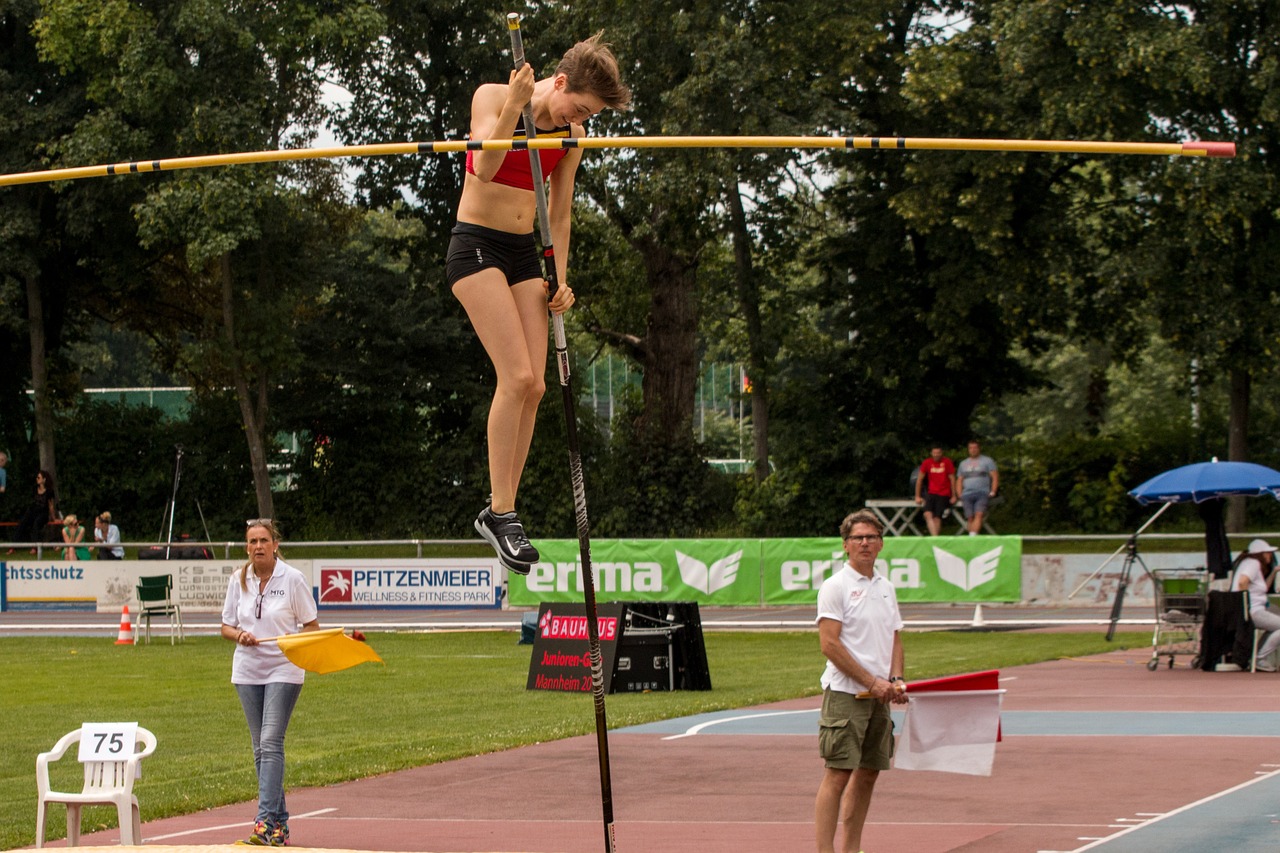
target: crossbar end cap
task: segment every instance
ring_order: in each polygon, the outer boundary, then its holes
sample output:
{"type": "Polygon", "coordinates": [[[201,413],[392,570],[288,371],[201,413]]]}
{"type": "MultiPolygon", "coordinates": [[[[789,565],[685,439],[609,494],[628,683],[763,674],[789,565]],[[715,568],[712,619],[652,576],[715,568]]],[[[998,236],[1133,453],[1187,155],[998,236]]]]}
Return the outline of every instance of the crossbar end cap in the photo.
{"type": "Polygon", "coordinates": [[[1236,156],[1236,145],[1232,142],[1202,142],[1198,141],[1184,143],[1182,148],[1186,151],[1203,151],[1207,157],[1226,158],[1232,158],[1236,156]]]}

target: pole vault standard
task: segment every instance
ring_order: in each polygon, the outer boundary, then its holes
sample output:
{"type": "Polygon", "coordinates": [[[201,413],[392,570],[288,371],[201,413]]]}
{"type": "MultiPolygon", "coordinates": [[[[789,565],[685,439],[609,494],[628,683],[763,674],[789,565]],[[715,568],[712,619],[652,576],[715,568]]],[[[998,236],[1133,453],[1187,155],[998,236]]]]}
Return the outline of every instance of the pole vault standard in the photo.
{"type": "MultiPolygon", "coordinates": [[[[613,853],[616,849],[602,659],[590,548],[589,527],[583,474],[576,424],[575,402],[563,318],[557,314],[552,317],[556,359],[563,400],[572,488],[579,545],[597,740],[605,848],[606,853],[613,853]]],[[[559,284],[542,167],[536,137],[537,132],[530,101],[523,109],[523,122],[528,143],[530,165],[543,253],[544,270],[551,296],[557,291],[559,284]]],[[[514,67],[518,70],[526,63],[519,14],[511,13],[507,17],[511,40],[514,67]]]]}
{"type": "Polygon", "coordinates": [[[551,138],[519,140],[456,140],[390,143],[216,154],[176,158],[128,161],[119,163],[0,175],[0,187],[127,174],[314,159],[425,154],[488,150],[699,148],[816,149],[983,152],[1169,156],[1230,158],[1236,156],[1235,142],[1196,141],[1161,143],[1014,139],[782,136],[624,136],[614,137],[551,138]]]}

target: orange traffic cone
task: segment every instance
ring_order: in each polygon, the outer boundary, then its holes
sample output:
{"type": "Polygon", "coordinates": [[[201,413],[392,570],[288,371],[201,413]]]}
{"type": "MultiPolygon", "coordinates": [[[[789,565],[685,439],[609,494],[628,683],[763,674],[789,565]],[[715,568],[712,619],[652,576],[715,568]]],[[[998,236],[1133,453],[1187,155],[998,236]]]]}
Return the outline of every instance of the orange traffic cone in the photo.
{"type": "Polygon", "coordinates": [[[135,644],[135,640],[133,631],[130,620],[128,606],[124,605],[122,612],[121,621],[116,645],[131,645],[135,644]]]}

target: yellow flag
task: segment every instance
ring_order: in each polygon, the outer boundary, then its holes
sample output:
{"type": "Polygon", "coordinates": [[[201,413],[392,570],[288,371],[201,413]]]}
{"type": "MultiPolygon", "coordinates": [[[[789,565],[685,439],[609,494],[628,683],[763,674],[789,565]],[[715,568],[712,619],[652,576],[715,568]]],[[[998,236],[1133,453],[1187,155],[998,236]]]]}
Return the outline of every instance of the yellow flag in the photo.
{"type": "Polygon", "coordinates": [[[333,628],[276,637],[276,642],[289,660],[302,669],[320,674],[325,674],[350,668],[364,662],[383,662],[369,645],[346,636],[343,628],[333,628]]]}

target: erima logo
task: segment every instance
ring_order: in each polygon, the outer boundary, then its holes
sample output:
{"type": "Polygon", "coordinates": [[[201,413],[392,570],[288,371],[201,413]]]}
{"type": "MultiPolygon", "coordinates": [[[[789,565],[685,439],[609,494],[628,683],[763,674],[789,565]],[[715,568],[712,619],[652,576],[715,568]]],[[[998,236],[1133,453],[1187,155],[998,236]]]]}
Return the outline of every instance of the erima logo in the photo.
{"type": "Polygon", "coordinates": [[[939,575],[942,580],[965,591],[969,591],[994,579],[1003,547],[1003,545],[974,558],[967,563],[964,559],[934,546],[933,551],[939,575]]]}
{"type": "MultiPolygon", "coordinates": [[[[642,592],[659,593],[664,590],[662,567],[658,562],[630,562],[598,562],[593,565],[594,587],[597,591],[610,592],[642,592]]],[[[533,593],[548,593],[576,591],[583,592],[583,572],[579,562],[552,562],[544,560],[532,565],[530,574],[526,577],[526,588],[533,593]]]]}
{"type": "Polygon", "coordinates": [[[733,584],[736,577],[743,551],[740,550],[708,566],[699,560],[676,550],[676,557],[682,580],[687,585],[708,595],[733,584]]]}

